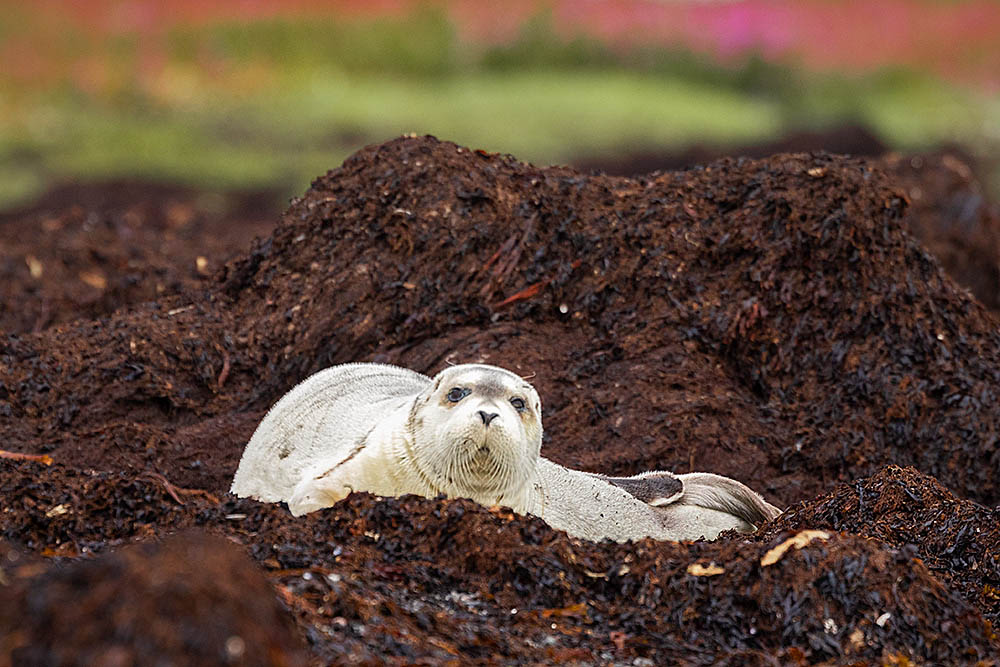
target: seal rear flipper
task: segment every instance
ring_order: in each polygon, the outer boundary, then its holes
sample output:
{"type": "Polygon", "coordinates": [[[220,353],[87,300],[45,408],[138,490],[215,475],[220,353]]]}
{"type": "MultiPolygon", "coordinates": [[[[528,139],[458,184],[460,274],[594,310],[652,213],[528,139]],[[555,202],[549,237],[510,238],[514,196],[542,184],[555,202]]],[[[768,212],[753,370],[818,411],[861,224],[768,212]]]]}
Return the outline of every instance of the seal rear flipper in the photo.
{"type": "Polygon", "coordinates": [[[684,483],[672,473],[665,471],[650,471],[627,477],[613,477],[590,473],[595,477],[603,480],[627,492],[639,500],[653,506],[662,506],[670,504],[678,500],[684,493],[684,483]]]}
{"type": "Polygon", "coordinates": [[[688,473],[678,476],[684,488],[680,502],[689,505],[694,505],[728,513],[745,521],[756,528],[781,514],[781,510],[767,502],[757,493],[745,485],[733,479],[712,473],[688,473]]]}

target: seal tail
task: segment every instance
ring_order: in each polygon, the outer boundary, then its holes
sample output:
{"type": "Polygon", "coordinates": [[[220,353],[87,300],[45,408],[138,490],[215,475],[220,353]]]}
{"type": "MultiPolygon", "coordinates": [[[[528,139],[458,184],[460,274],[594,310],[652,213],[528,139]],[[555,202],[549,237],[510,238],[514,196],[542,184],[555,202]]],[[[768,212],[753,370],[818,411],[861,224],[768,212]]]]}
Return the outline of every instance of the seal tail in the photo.
{"type": "Polygon", "coordinates": [[[689,505],[694,505],[728,513],[745,521],[756,528],[781,514],[781,510],[767,502],[757,493],[738,481],[719,475],[708,473],[689,473],[678,475],[684,485],[683,495],[678,502],[689,505]]]}

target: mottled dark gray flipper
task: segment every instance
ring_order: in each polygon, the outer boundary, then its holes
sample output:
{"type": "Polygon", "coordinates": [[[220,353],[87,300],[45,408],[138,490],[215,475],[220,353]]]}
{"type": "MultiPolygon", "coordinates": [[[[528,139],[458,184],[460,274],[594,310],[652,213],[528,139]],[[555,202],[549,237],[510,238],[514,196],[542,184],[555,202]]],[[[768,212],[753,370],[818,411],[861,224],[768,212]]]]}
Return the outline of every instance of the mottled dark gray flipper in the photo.
{"type": "Polygon", "coordinates": [[[780,514],[780,510],[767,502],[757,493],[736,480],[709,473],[689,473],[678,475],[665,471],[651,471],[628,477],[613,477],[592,473],[587,473],[627,492],[638,500],[655,507],[695,506],[726,513],[746,522],[750,526],[757,527],[780,514]]]}
{"type": "Polygon", "coordinates": [[[684,486],[682,481],[672,473],[664,471],[651,471],[628,477],[613,477],[596,474],[594,476],[618,487],[626,491],[639,500],[653,506],[661,506],[669,504],[679,499],[683,493],[684,486]]]}

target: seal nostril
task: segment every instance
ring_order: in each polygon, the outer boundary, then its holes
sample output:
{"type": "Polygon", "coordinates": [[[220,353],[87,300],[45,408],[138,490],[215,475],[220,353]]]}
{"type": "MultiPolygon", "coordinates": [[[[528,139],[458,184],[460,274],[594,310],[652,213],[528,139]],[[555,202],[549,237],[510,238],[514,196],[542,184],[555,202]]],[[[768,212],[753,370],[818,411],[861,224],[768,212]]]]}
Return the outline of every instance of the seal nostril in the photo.
{"type": "Polygon", "coordinates": [[[485,426],[488,426],[492,420],[499,416],[498,413],[487,413],[481,410],[477,412],[485,426]]]}

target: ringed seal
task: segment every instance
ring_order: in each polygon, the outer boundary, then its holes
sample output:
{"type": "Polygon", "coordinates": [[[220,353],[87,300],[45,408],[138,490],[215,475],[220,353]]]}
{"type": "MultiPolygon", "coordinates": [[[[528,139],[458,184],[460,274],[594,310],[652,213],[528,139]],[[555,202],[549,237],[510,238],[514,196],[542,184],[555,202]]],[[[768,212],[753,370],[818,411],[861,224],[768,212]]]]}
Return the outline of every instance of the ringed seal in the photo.
{"type": "Polygon", "coordinates": [[[518,513],[537,515],[553,527],[583,539],[624,541],[651,537],[662,540],[714,539],[723,529],[751,530],[781,512],[736,480],[708,473],[675,474],[657,470],[630,477],[612,477],[569,469],[540,456],[542,431],[540,399],[532,386],[516,374],[502,368],[481,364],[467,364],[445,368],[432,379],[413,371],[385,364],[351,363],[332,367],[314,374],[283,396],[264,417],[247,445],[232,483],[232,493],[269,502],[285,502],[296,516],[334,505],[355,490],[383,496],[406,495],[465,497],[488,506],[505,504],[518,513]]]}

